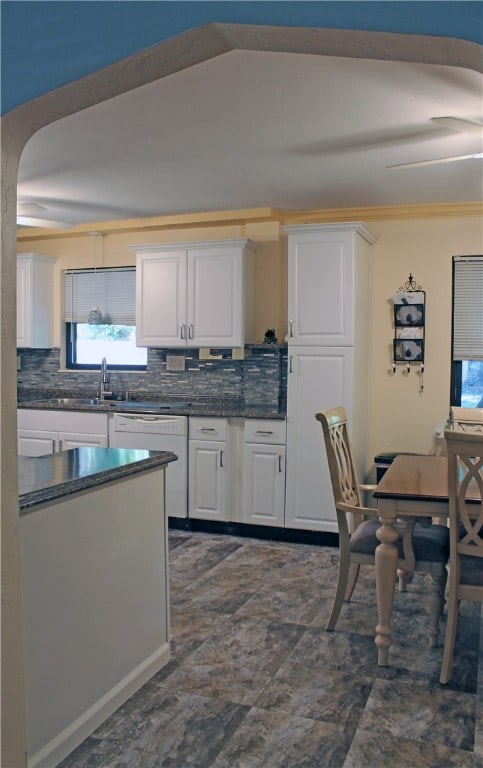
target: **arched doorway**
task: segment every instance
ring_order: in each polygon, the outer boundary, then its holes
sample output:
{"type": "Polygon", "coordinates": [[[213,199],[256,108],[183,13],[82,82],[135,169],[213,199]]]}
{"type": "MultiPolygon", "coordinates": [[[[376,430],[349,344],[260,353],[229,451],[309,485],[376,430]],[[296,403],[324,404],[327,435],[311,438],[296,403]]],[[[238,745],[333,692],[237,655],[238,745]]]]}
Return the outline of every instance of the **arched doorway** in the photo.
{"type": "Polygon", "coordinates": [[[0,310],[1,350],[0,396],[2,413],[0,432],[0,497],[2,513],[2,558],[3,614],[2,619],[3,701],[9,703],[3,718],[4,735],[3,754],[5,765],[21,767],[25,750],[23,688],[21,681],[23,668],[20,569],[17,530],[17,500],[16,427],[15,325],[14,314],[16,239],[15,213],[17,169],[23,147],[34,133],[49,124],[130,90],[234,49],[266,50],[309,53],[315,55],[420,62],[457,66],[478,70],[480,63],[480,46],[460,40],[453,41],[450,47],[444,39],[337,30],[325,30],[216,25],[192,31],[140,53],[19,107],[2,119],[2,180],[4,199],[2,206],[2,245],[0,310]]]}

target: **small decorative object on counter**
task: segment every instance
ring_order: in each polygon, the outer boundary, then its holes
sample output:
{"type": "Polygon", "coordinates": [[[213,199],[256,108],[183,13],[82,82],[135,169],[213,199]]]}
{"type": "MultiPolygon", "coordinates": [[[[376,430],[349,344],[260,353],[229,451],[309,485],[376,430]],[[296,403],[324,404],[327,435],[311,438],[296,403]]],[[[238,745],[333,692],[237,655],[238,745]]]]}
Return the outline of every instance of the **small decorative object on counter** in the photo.
{"type": "Polygon", "coordinates": [[[267,329],[265,333],[264,342],[264,343],[271,344],[275,344],[277,343],[277,339],[275,331],[275,329],[267,329]]]}
{"type": "Polygon", "coordinates": [[[409,375],[413,364],[417,365],[420,378],[419,392],[423,393],[425,315],[426,293],[416,282],[410,273],[409,278],[391,298],[394,305],[394,323],[393,358],[390,373],[395,374],[398,365],[403,364],[403,373],[409,375]]]}

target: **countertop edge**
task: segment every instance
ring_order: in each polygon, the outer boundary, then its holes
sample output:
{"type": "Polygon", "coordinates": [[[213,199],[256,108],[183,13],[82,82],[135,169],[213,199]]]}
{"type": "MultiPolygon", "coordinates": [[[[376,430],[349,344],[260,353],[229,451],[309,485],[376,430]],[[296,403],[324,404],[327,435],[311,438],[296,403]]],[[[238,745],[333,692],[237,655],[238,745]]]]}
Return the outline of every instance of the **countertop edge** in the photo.
{"type": "Polygon", "coordinates": [[[138,413],[165,414],[184,416],[202,417],[241,418],[249,419],[254,418],[272,420],[286,420],[286,413],[269,406],[257,405],[236,405],[226,404],[222,402],[209,404],[201,403],[195,403],[189,407],[175,407],[171,406],[167,409],[156,405],[155,401],[151,406],[142,409],[133,407],[131,412],[123,400],[117,409],[115,401],[109,401],[105,404],[87,405],[69,405],[40,401],[21,401],[17,403],[17,409],[34,410],[73,411],[105,413],[119,413],[124,414],[133,412],[138,413]]]}
{"type": "Polygon", "coordinates": [[[58,482],[48,487],[19,494],[19,500],[18,504],[20,517],[34,511],[35,507],[82,491],[89,490],[102,485],[147,471],[161,468],[173,461],[177,460],[177,456],[173,453],[168,451],[151,451],[149,457],[121,466],[98,471],[90,475],[72,479],[66,479],[62,482],[58,482]]]}

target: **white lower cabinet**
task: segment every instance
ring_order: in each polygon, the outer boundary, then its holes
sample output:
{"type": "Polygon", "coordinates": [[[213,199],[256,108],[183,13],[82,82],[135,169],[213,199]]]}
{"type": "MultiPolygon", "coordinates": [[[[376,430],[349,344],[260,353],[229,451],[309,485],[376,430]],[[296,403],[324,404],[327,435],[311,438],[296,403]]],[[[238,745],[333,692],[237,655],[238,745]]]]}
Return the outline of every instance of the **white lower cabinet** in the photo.
{"type": "Polygon", "coordinates": [[[91,446],[108,447],[108,421],[106,413],[81,412],[52,410],[18,409],[18,455],[33,457],[84,446],[91,446]]]}
{"type": "Polygon", "coordinates": [[[207,520],[229,521],[229,427],[227,418],[193,417],[189,421],[189,438],[188,509],[189,517],[207,520]]]}
{"type": "Polygon", "coordinates": [[[285,512],[285,421],[259,420],[245,420],[244,466],[243,522],[252,524],[283,527],[285,512]]]}
{"type": "MultiPolygon", "coordinates": [[[[354,368],[354,354],[352,348],[316,347],[291,348],[289,355],[287,424],[287,465],[286,528],[338,532],[337,521],[321,425],[314,417],[317,412],[341,405],[346,408],[351,426],[352,442],[356,457],[359,476],[362,478],[359,443],[365,439],[365,433],[361,432],[359,422],[353,418],[355,393],[354,368]]],[[[365,391],[361,383],[359,395],[365,400],[365,391]]]]}

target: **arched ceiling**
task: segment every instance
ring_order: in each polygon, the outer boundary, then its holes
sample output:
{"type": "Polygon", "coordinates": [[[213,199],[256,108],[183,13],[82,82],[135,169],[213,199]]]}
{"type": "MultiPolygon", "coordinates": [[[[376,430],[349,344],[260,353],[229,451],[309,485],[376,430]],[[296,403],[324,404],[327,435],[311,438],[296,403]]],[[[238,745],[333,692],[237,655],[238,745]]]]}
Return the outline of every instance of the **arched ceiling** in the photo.
{"type": "Polygon", "coordinates": [[[461,130],[431,118],[449,116],[476,122],[482,121],[483,83],[481,74],[470,69],[422,62],[379,60],[272,50],[243,50],[237,47],[47,125],[30,138],[20,160],[18,194],[20,202],[41,205],[44,218],[73,224],[190,212],[262,207],[286,210],[473,201],[481,199],[483,159],[395,169],[388,166],[482,152],[482,133],[461,130]]]}

